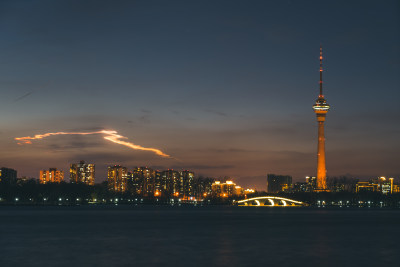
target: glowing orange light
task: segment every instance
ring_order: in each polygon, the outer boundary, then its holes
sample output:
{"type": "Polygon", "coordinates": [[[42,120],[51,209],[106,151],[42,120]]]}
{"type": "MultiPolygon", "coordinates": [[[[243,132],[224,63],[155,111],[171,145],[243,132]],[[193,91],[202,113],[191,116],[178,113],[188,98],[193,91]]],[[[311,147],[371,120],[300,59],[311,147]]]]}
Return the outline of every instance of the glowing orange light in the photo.
{"type": "Polygon", "coordinates": [[[27,144],[32,144],[31,140],[41,139],[52,136],[57,135],[86,135],[101,134],[105,135],[103,138],[114,143],[120,144],[133,149],[136,150],[150,151],[162,157],[171,158],[171,156],[162,152],[161,150],[154,148],[148,148],[137,145],[133,143],[120,140],[126,138],[126,137],[119,135],[117,131],[111,130],[103,130],[95,132],[61,132],[51,133],[39,134],[32,137],[29,136],[25,137],[18,137],[14,139],[21,142],[17,143],[20,145],[27,144]]]}

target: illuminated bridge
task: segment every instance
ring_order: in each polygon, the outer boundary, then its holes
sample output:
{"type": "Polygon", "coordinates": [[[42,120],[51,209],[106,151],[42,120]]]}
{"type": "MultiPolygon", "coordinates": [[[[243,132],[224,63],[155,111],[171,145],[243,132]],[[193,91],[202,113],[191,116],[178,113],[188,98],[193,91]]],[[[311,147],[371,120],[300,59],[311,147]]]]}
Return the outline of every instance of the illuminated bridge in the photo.
{"type": "Polygon", "coordinates": [[[303,202],[298,201],[291,199],[279,197],[269,196],[263,196],[259,197],[256,197],[242,200],[234,202],[239,206],[253,206],[284,207],[292,207],[307,206],[307,204],[303,202]]]}

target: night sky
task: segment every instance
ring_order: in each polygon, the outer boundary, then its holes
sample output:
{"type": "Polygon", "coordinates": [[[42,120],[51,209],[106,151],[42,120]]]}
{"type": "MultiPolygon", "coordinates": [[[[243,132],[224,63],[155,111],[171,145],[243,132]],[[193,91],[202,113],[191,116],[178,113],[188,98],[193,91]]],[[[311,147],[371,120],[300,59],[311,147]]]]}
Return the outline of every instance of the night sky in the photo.
{"type": "Polygon", "coordinates": [[[131,169],[135,166],[148,166],[157,169],[189,169],[200,175],[215,177],[229,176],[242,185],[265,189],[266,173],[291,174],[295,181],[303,180],[306,175],[316,175],[317,123],[312,107],[318,95],[319,65],[319,45],[324,49],[324,95],[331,106],[325,126],[328,176],[349,175],[364,179],[381,175],[399,178],[400,174],[400,52],[399,22],[400,10],[399,1],[112,1],[3,1],[0,7],[0,166],[18,169],[18,176],[38,177],[39,170],[54,167],[63,169],[68,182],[69,164],[81,160],[96,164],[96,182],[106,180],[106,165],[120,164],[131,169]],[[33,141],[31,145],[18,145],[14,138],[59,131],[89,132],[113,129],[135,144],[159,149],[174,158],[163,158],[151,152],[135,150],[104,140],[101,135],[61,135],[33,141]]]}

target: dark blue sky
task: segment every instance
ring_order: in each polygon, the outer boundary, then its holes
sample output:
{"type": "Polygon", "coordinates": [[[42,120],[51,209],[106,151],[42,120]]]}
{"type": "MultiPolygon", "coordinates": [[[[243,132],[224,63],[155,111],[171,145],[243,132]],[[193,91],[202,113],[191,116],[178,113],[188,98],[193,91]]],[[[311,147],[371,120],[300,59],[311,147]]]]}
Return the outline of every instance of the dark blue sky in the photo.
{"type": "MultiPolygon", "coordinates": [[[[269,173],[290,174],[297,180],[316,173],[316,147],[317,125],[312,106],[318,94],[319,44],[324,47],[324,93],[332,108],[327,117],[326,129],[327,169],[330,176],[349,174],[364,178],[382,175],[399,177],[400,119],[399,96],[400,64],[399,1],[0,1],[0,165],[16,168],[20,175],[37,176],[40,168],[58,167],[67,171],[69,163],[83,159],[96,163],[98,181],[105,179],[106,164],[121,164],[131,168],[137,165],[148,165],[157,168],[187,168],[208,176],[230,176],[244,184],[253,182],[269,173]],[[181,160],[162,159],[148,152],[136,151],[107,142],[96,136],[59,136],[40,140],[29,146],[18,146],[12,138],[48,132],[67,131],[90,131],[99,129],[114,129],[136,144],[158,148],[181,160]]],[[[258,189],[264,185],[258,181],[258,189]]]]}

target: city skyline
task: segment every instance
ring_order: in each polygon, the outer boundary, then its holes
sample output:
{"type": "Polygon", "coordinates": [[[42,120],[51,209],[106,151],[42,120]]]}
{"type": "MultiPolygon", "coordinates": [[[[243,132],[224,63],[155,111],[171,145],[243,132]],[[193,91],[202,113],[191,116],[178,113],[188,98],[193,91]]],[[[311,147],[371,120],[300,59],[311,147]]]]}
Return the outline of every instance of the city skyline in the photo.
{"type": "Polygon", "coordinates": [[[200,175],[214,177],[227,176],[254,184],[259,188],[265,182],[267,173],[290,175],[297,181],[316,174],[316,125],[309,103],[314,100],[318,84],[318,47],[323,44],[326,70],[324,78],[327,97],[335,110],[329,115],[326,151],[328,176],[351,175],[361,178],[370,178],[380,176],[399,177],[399,125],[400,111],[397,104],[399,77],[399,23],[398,4],[395,0],[379,4],[373,1],[325,3],[311,1],[304,3],[255,1],[251,4],[238,1],[190,3],[175,2],[152,4],[144,2],[124,2],[114,3],[97,1],[95,7],[88,4],[39,1],[35,3],[3,1],[1,5],[2,15],[0,26],[3,30],[0,44],[2,60],[0,64],[1,110],[0,161],[2,166],[17,169],[20,176],[36,177],[39,170],[54,167],[67,171],[70,163],[81,160],[96,163],[96,173],[105,180],[108,165],[119,164],[129,167],[148,166],[157,169],[189,169],[200,175]],[[96,132],[113,129],[130,142],[148,148],[156,148],[174,158],[162,158],[149,151],[137,151],[110,143],[98,136],[54,136],[20,147],[13,138],[55,132],[96,132]]]}

